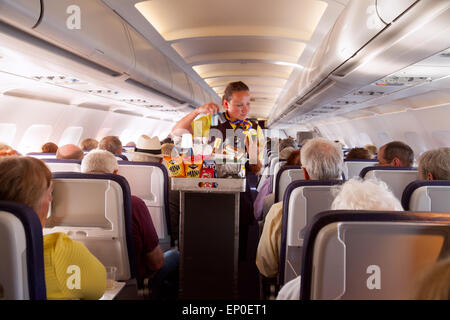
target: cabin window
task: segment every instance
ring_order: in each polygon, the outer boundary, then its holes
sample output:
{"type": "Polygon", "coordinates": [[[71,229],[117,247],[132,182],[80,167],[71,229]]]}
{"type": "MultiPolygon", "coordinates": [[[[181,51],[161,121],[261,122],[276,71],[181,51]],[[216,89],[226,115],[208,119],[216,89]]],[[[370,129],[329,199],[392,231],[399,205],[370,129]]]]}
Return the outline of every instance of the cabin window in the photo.
{"type": "Polygon", "coordinates": [[[348,147],[353,148],[354,148],[358,146],[359,145],[358,142],[358,137],[351,136],[350,138],[349,136],[349,143],[350,141],[349,145],[351,145],[348,147]]]}
{"type": "Polygon", "coordinates": [[[7,123],[0,123],[0,142],[11,146],[16,133],[16,126],[15,124],[7,123]]]}
{"type": "Polygon", "coordinates": [[[376,134],[379,141],[379,146],[382,146],[394,140],[390,137],[390,135],[385,132],[380,132],[376,134]]]}
{"type": "Polygon", "coordinates": [[[96,140],[100,141],[102,139],[107,136],[109,136],[112,129],[110,128],[103,128],[99,130],[96,137],[96,140]]]}
{"type": "Polygon", "coordinates": [[[36,124],[29,127],[26,131],[19,145],[18,150],[23,154],[30,152],[41,152],[41,147],[44,143],[48,142],[52,132],[52,126],[48,125],[36,124]]]}
{"type": "Polygon", "coordinates": [[[59,141],[58,145],[61,146],[68,144],[73,144],[78,145],[80,139],[83,132],[83,128],[81,127],[69,127],[67,128],[66,128],[61,137],[59,141]]]}
{"type": "Polygon", "coordinates": [[[416,132],[410,131],[404,133],[404,135],[406,142],[413,150],[416,158],[422,153],[427,150],[424,141],[416,132]]]}
{"type": "Polygon", "coordinates": [[[450,147],[450,131],[444,130],[436,130],[438,131],[433,131],[431,134],[434,142],[436,143],[438,147],[450,147]]]}
{"type": "Polygon", "coordinates": [[[359,146],[362,146],[370,144],[370,145],[373,144],[373,143],[370,137],[365,133],[360,133],[359,138],[359,146]]]}
{"type": "Polygon", "coordinates": [[[125,145],[129,142],[133,141],[136,142],[136,139],[135,141],[137,134],[136,136],[135,132],[130,129],[125,129],[119,137],[119,138],[124,146],[125,145]]]}

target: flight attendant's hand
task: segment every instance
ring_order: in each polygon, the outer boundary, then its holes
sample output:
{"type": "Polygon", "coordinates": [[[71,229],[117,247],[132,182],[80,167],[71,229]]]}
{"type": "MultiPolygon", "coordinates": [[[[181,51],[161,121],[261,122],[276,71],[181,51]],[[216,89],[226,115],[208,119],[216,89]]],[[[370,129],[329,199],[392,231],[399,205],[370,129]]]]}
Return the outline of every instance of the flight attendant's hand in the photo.
{"type": "Polygon", "coordinates": [[[199,107],[195,110],[197,114],[214,114],[219,112],[220,111],[220,107],[216,104],[212,102],[209,102],[199,107]]]}

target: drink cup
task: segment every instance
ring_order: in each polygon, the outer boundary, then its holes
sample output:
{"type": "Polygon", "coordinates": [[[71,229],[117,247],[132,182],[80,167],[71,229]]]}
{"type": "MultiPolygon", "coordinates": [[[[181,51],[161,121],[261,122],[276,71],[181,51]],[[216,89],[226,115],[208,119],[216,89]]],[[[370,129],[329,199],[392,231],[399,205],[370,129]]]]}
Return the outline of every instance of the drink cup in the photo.
{"type": "Polygon", "coordinates": [[[116,275],[117,271],[117,267],[113,266],[106,266],[105,269],[106,269],[107,279],[107,284],[106,288],[107,290],[112,289],[115,287],[116,275]]]}

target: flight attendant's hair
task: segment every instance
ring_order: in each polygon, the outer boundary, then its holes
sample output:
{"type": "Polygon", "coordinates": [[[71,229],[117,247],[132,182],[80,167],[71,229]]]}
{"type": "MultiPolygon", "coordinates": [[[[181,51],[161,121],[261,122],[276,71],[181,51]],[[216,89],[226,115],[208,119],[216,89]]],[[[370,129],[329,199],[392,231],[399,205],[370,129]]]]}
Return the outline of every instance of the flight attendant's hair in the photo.
{"type": "Polygon", "coordinates": [[[231,100],[233,91],[234,92],[241,91],[249,91],[249,87],[244,83],[241,81],[237,81],[239,82],[233,82],[228,84],[224,92],[224,94],[222,100],[223,101],[225,100],[229,102],[231,100]]]}

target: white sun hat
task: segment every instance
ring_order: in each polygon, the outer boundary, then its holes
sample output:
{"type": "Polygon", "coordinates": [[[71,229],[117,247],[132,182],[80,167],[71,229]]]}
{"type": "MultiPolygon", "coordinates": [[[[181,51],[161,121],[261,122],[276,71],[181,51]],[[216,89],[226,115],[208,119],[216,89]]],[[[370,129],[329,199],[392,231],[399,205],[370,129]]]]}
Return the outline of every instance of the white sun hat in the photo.
{"type": "Polygon", "coordinates": [[[136,148],[134,153],[139,154],[139,153],[148,155],[150,156],[162,158],[163,156],[161,152],[161,144],[159,138],[157,137],[158,136],[150,137],[146,135],[141,135],[138,140],[136,144],[136,148]]]}

